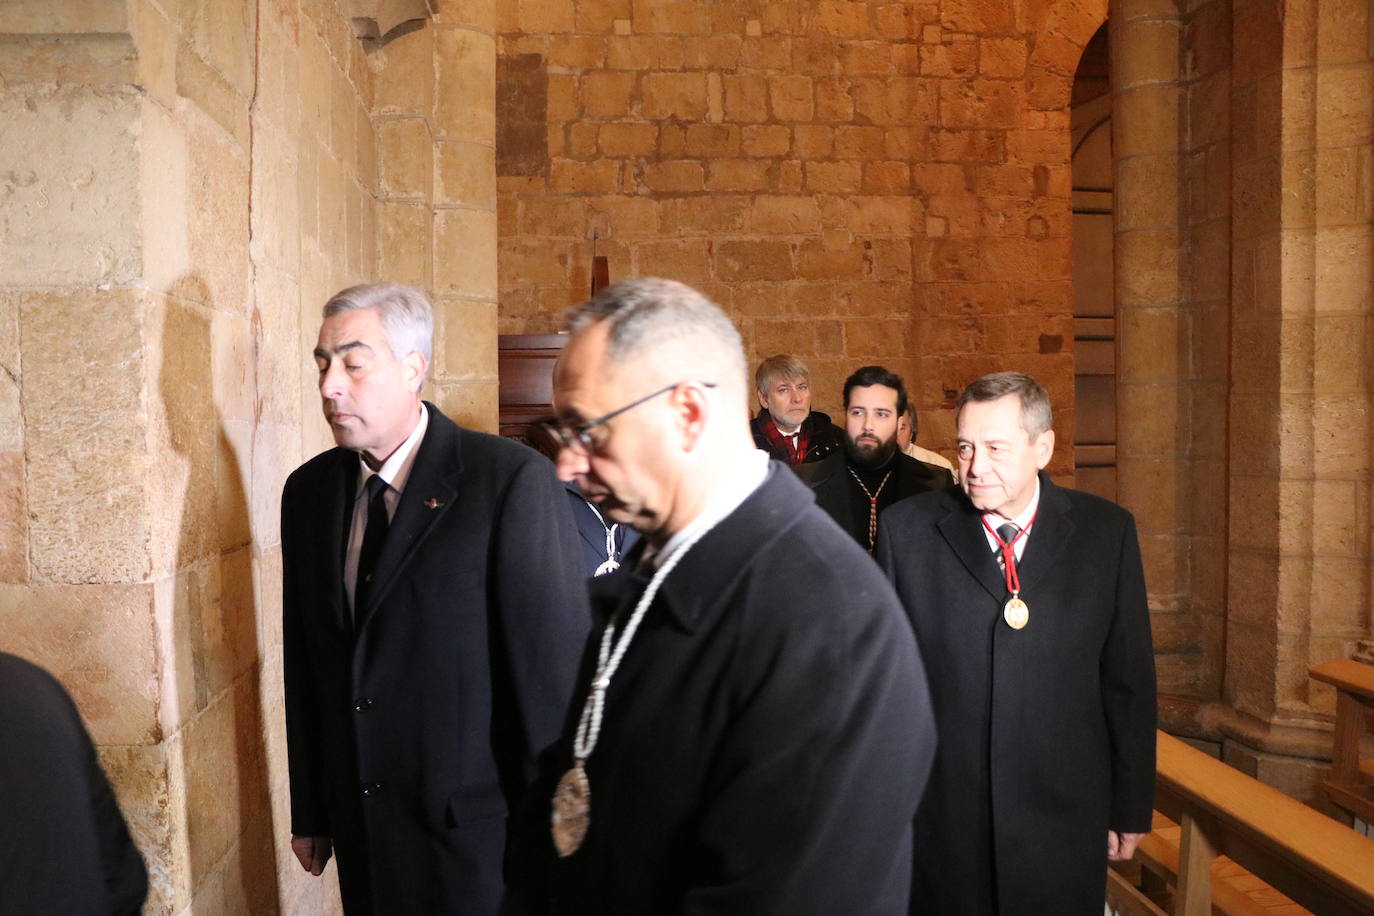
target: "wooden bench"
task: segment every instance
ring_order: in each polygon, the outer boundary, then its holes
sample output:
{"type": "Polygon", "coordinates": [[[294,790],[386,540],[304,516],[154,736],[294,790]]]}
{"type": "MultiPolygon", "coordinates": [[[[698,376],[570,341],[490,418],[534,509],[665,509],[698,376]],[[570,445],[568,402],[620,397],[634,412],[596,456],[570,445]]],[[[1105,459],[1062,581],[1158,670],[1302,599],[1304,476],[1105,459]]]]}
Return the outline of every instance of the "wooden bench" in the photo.
{"type": "Polygon", "coordinates": [[[1330,776],[1323,784],[1328,798],[1332,803],[1367,824],[1374,824],[1374,759],[1360,759],[1360,742],[1374,723],[1374,666],[1349,659],[1335,659],[1309,669],[1311,678],[1333,685],[1338,690],[1333,743],[1333,767],[1330,776]]]}
{"type": "MultiPolygon", "coordinates": [[[[1374,914],[1374,841],[1162,732],[1157,737],[1156,808],[1160,815],[1157,828],[1143,842],[1138,855],[1145,869],[1173,883],[1173,911],[1181,916],[1212,916],[1213,912],[1250,916],[1311,912],[1327,916],[1374,914]]],[[[1110,897],[1121,913],[1156,914],[1164,911],[1133,889],[1122,890],[1123,880],[1113,873],[1110,897]]]]}

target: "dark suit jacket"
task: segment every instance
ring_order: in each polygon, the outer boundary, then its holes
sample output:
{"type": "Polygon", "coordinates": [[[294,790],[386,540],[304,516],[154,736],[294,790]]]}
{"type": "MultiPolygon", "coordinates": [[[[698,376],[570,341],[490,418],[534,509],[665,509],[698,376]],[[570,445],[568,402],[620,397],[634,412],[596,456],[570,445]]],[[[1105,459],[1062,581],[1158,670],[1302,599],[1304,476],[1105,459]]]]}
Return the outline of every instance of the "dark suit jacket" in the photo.
{"type": "MultiPolygon", "coordinates": [[[[606,552],[606,524],[599,513],[589,505],[576,482],[565,482],[564,487],[569,496],[571,512],[579,533],[582,571],[585,577],[592,578],[596,571],[608,558],[606,552]]],[[[618,525],[616,538],[619,560],[638,542],[639,534],[627,525],[618,525]]]]}
{"type": "MultiPolygon", "coordinates": [[[[570,734],[589,685],[600,633],[591,640],[564,740],[549,753],[514,838],[519,879],[513,886],[515,912],[598,914],[732,913],[737,914],[896,914],[906,910],[910,861],[910,826],[933,750],[934,736],[921,664],[900,606],[875,565],[820,512],[794,476],[775,463],[762,487],[695,545],[663,583],[610,686],[599,740],[587,764],[591,798],[590,827],[583,846],[567,859],[556,859],[549,837],[549,801],[554,785],[571,764],[570,734]]],[[[596,616],[627,615],[648,580],[628,567],[591,583],[596,616]]]]}
{"type": "Polygon", "coordinates": [[[4,812],[0,817],[0,913],[138,914],[147,891],[146,872],[76,709],[61,685],[47,672],[13,655],[0,652],[0,782],[5,792],[4,812]]]}
{"type": "MultiPolygon", "coordinates": [[[[828,415],[819,411],[811,411],[801,425],[801,429],[808,435],[808,447],[802,459],[803,464],[817,462],[843,448],[845,431],[833,423],[828,415]]],[[[755,445],[759,449],[769,453],[770,458],[789,464],[789,455],[785,448],[776,450],[769,441],[763,425],[769,414],[767,409],[759,411],[751,421],[750,426],[755,445]]]]}
{"type": "MultiPolygon", "coordinates": [[[[842,449],[819,463],[803,465],[796,469],[798,476],[813,489],[818,506],[828,514],[867,551],[868,545],[870,503],[849,472],[847,453],[842,449]]],[[[878,495],[878,508],[880,512],[899,501],[913,495],[949,487],[950,479],[948,470],[918,460],[897,451],[893,457],[893,475],[878,495]]],[[[879,529],[884,524],[880,515],[879,529]]]]}
{"type": "Polygon", "coordinates": [[[1002,619],[1007,590],[975,510],[959,489],[917,496],[884,513],[875,556],[894,584],[908,612],[927,666],[941,741],[928,792],[915,822],[916,849],[913,912],[976,914],[1101,914],[1103,903],[1107,831],[1146,832],[1150,829],[1155,763],[1156,694],[1146,593],[1134,521],[1127,511],[1095,496],[1057,487],[1042,473],[1040,505],[1018,570],[1030,619],[1025,629],[1013,630],[1002,619]]]}
{"type": "Polygon", "coordinates": [[[529,781],[537,753],[559,733],[589,620],[568,501],[547,459],[521,444],[459,428],[428,403],[430,419],[376,566],[369,604],[350,617],[340,571],[359,470],[357,453],[339,447],[319,455],[291,474],[283,494],[284,664],[293,834],[334,836],[343,861],[341,883],[349,895],[347,843],[363,853],[379,913],[492,913],[499,904],[506,815],[529,781]]]}

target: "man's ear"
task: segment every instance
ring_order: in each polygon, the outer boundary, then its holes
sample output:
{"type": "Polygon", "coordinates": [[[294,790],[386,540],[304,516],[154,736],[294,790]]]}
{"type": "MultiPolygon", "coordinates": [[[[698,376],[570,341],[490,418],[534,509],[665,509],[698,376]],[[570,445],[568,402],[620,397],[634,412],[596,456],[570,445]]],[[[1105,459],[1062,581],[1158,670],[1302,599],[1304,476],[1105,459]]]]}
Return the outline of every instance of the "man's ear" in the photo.
{"type": "Polygon", "coordinates": [[[1037,439],[1034,446],[1037,451],[1037,469],[1044,469],[1052,457],[1055,441],[1055,434],[1053,429],[1047,429],[1037,439]]]}
{"type": "Polygon", "coordinates": [[[682,435],[686,451],[692,451],[700,441],[711,411],[711,405],[705,387],[699,383],[688,381],[678,386],[669,396],[674,409],[674,423],[682,435]]]}
{"type": "Polygon", "coordinates": [[[428,362],[423,354],[418,351],[413,351],[402,360],[405,380],[408,388],[411,392],[418,393],[423,383],[428,362]]]}
{"type": "Polygon", "coordinates": [[[761,390],[757,390],[756,392],[759,408],[765,410],[768,408],[768,404],[765,392],[761,390]]]}

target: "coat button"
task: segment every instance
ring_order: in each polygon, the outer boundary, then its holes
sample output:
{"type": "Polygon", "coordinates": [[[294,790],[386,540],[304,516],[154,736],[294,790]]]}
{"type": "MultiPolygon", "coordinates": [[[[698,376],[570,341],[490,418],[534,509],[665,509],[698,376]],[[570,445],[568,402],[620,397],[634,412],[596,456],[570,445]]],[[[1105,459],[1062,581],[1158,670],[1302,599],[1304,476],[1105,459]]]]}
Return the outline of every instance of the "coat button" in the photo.
{"type": "Polygon", "coordinates": [[[356,713],[366,713],[373,707],[374,701],[370,698],[365,697],[357,700],[353,708],[356,713]]]}
{"type": "Polygon", "coordinates": [[[374,797],[380,794],[382,789],[382,784],[378,782],[363,783],[360,789],[361,795],[365,798],[374,797]]]}

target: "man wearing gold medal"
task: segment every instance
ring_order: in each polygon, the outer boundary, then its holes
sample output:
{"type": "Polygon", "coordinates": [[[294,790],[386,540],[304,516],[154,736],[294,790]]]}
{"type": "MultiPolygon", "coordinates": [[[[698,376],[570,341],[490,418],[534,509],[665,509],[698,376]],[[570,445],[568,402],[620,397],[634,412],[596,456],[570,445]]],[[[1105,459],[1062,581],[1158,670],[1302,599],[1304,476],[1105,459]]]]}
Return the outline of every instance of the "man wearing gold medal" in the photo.
{"type": "Polygon", "coordinates": [[[911,864],[910,829],[933,753],[933,727],[919,655],[897,598],[863,549],[831,522],[792,473],[754,448],[748,425],[746,367],[738,333],[716,305],[683,284],[646,278],[612,285],[569,316],[570,337],[554,375],[560,477],[574,480],[609,520],[633,525],[644,537],[618,570],[591,581],[594,625],[562,742],[550,750],[511,834],[507,913],[602,914],[718,913],[801,916],[906,914],[911,864]]]}
{"type": "Polygon", "coordinates": [[[1107,859],[1129,859],[1141,835],[1150,829],[1154,781],[1155,683],[1146,592],[1134,521],[1127,511],[1099,497],[1056,486],[1043,471],[1055,448],[1048,394],[1034,378],[1010,371],[982,377],[969,386],[959,399],[956,427],[961,488],[909,498],[883,513],[875,556],[902,598],[926,663],[940,741],[927,793],[917,814],[911,912],[978,914],[1101,914],[1107,859]]]}

